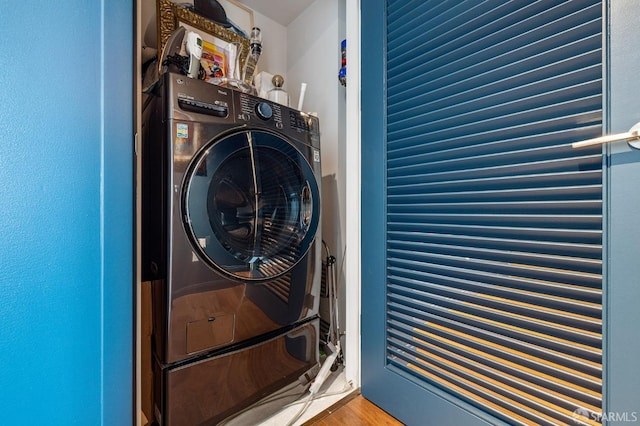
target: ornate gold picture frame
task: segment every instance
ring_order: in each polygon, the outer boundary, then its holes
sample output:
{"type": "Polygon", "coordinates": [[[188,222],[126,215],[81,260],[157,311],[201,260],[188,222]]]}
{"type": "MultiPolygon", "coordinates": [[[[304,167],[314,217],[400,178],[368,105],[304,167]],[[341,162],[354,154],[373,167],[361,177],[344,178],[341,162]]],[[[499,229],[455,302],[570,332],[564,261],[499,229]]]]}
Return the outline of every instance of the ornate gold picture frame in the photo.
{"type": "Polygon", "coordinates": [[[202,37],[204,42],[219,46],[226,43],[230,43],[234,42],[239,43],[242,47],[240,54],[240,64],[244,64],[247,55],[250,47],[250,41],[238,34],[192,11],[169,0],[157,0],[157,20],[158,42],[158,52],[162,52],[167,41],[174,31],[182,25],[186,28],[193,27],[202,37]]]}

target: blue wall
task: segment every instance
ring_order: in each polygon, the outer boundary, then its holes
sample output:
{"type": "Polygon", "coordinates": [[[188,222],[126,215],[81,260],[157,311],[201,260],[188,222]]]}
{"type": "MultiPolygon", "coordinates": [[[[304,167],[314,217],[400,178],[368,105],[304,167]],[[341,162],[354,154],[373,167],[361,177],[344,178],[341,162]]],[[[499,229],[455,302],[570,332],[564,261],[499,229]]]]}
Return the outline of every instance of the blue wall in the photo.
{"type": "Polygon", "coordinates": [[[0,1],[0,296],[0,423],[64,425],[129,424],[132,418],[133,322],[132,139],[133,1],[80,2],[0,1]]]}

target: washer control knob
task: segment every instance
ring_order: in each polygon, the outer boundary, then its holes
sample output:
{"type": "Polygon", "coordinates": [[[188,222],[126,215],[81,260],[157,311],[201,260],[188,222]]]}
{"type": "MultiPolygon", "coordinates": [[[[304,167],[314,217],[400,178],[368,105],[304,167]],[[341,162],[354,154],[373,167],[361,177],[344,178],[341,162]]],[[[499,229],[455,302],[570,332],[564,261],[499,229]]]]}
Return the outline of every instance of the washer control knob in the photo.
{"type": "Polygon", "coordinates": [[[263,120],[268,120],[272,117],[273,113],[271,106],[267,103],[265,102],[260,102],[258,103],[257,103],[255,108],[258,117],[263,120]]]}

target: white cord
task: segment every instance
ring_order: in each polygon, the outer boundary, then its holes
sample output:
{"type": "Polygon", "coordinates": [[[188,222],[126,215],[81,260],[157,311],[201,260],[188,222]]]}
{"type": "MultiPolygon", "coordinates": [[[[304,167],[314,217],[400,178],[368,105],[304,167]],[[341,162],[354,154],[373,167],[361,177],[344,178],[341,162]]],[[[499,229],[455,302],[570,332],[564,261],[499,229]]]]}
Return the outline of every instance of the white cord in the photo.
{"type": "MultiPolygon", "coordinates": [[[[328,346],[332,346],[334,350],[325,360],[318,374],[312,383],[309,389],[309,393],[306,399],[293,402],[284,406],[283,409],[299,404],[305,403],[296,414],[287,424],[287,426],[292,426],[304,413],[309,407],[313,401],[317,399],[340,394],[352,389],[352,384],[348,383],[341,391],[324,394],[319,394],[319,390],[326,379],[331,373],[330,368],[341,353],[340,336],[338,317],[337,272],[334,258],[333,263],[327,266],[327,281],[329,305],[329,325],[328,346]]],[[[327,261],[332,257],[328,245],[323,241],[327,255],[327,261]]],[[[344,267],[344,254],[346,254],[346,246],[345,248],[340,268],[344,267]]]]}
{"type": "Polygon", "coordinates": [[[292,426],[302,415],[308,408],[312,402],[314,398],[314,394],[309,394],[306,401],[304,405],[292,419],[288,422],[286,426],[292,426]]]}
{"type": "MultiPolygon", "coordinates": [[[[324,393],[315,395],[314,400],[318,400],[324,398],[332,396],[341,395],[354,389],[351,383],[347,383],[341,390],[329,393],[324,393]]],[[[282,407],[284,409],[298,405],[303,404],[306,400],[297,400],[286,405],[282,407]]]]}
{"type": "Polygon", "coordinates": [[[312,402],[326,397],[338,395],[343,394],[354,389],[353,388],[351,381],[344,386],[342,390],[334,392],[329,393],[317,394],[308,394],[307,398],[303,400],[299,400],[286,405],[282,408],[284,409],[298,405],[304,403],[303,407],[299,410],[295,416],[287,423],[287,426],[292,426],[304,413],[308,409],[312,402]]]}

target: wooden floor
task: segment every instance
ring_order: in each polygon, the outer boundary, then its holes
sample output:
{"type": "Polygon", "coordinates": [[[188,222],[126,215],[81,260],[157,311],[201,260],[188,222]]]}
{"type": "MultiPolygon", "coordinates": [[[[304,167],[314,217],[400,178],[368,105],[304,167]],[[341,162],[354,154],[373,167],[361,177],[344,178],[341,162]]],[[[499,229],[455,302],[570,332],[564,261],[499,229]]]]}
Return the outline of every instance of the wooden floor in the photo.
{"type": "Polygon", "coordinates": [[[304,423],[303,426],[334,426],[338,425],[359,426],[402,426],[403,424],[387,413],[366,399],[358,392],[354,392],[331,407],[320,413],[313,418],[304,423]]]}

